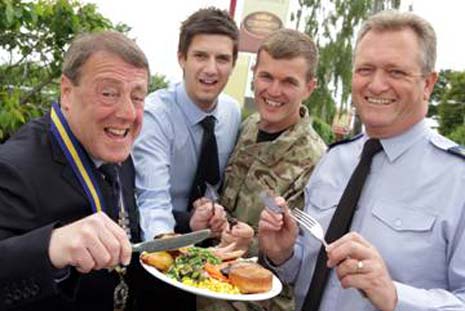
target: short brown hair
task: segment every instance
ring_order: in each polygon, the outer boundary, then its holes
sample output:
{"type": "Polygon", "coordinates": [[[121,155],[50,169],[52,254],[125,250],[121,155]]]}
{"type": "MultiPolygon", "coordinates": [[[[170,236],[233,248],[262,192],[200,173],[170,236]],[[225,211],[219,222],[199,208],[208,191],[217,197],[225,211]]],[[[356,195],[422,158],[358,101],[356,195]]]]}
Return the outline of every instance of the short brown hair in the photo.
{"type": "Polygon", "coordinates": [[[227,11],[212,7],[208,8],[200,9],[188,17],[182,24],[179,38],[178,49],[178,53],[185,57],[186,57],[189,48],[194,36],[201,34],[207,34],[225,35],[232,39],[233,43],[233,64],[237,60],[238,50],[239,31],[234,21],[230,16],[227,11]]]}
{"type": "Polygon", "coordinates": [[[309,81],[316,75],[318,60],[318,50],[312,39],[307,35],[298,31],[290,29],[279,29],[265,38],[258,50],[257,55],[257,65],[258,65],[261,51],[265,51],[271,55],[275,59],[293,59],[299,57],[301,57],[305,59],[307,66],[306,80],[309,81]]]}
{"type": "Polygon", "coordinates": [[[363,24],[357,36],[354,55],[355,56],[358,44],[369,31],[385,32],[386,31],[396,31],[406,29],[410,29],[414,31],[417,36],[420,48],[420,65],[422,68],[422,73],[427,74],[434,71],[436,59],[436,49],[437,41],[435,31],[429,22],[419,16],[409,12],[401,12],[390,10],[383,11],[372,16],[363,24]]]}
{"type": "Polygon", "coordinates": [[[62,73],[76,85],[79,83],[80,74],[81,68],[94,53],[101,51],[105,51],[114,54],[122,59],[126,62],[138,68],[146,69],[148,74],[148,81],[150,81],[150,73],[148,61],[145,55],[135,42],[119,32],[111,31],[105,31],[101,32],[89,33],[79,35],[74,39],[65,55],[62,69],[62,73]]]}

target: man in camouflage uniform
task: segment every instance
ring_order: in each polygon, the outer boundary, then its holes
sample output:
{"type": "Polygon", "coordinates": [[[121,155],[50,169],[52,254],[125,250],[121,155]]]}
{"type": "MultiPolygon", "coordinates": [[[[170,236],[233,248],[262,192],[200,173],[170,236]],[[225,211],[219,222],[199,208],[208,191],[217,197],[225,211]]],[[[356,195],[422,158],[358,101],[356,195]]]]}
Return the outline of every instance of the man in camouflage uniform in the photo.
{"type": "MultiPolygon", "coordinates": [[[[303,208],[303,190],[316,163],[326,149],[325,144],[311,126],[311,121],[307,108],[301,104],[314,90],[316,83],[314,78],[318,59],[316,46],[308,36],[293,30],[282,29],[274,33],[263,42],[257,54],[257,63],[254,69],[254,82],[255,102],[258,112],[244,121],[240,137],[225,172],[224,192],[221,201],[224,208],[240,221],[249,224],[256,232],[261,211],[264,207],[259,197],[260,192],[265,190],[284,197],[292,208],[303,208]]],[[[277,298],[258,303],[210,301],[208,306],[198,306],[201,310],[295,310],[292,289],[286,285],[283,291],[277,298]]],[[[247,257],[258,255],[257,239],[253,238],[247,257]]],[[[236,240],[243,243],[239,235],[236,240]]],[[[231,231],[227,233],[231,241],[231,231]]]]}

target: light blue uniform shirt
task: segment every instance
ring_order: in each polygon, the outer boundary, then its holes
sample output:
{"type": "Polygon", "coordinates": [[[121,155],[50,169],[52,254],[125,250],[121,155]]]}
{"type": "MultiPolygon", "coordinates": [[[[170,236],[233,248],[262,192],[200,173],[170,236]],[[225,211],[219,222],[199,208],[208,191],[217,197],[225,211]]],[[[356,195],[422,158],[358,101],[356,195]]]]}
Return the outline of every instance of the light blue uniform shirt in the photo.
{"type": "MultiPolygon", "coordinates": [[[[456,144],[431,131],[423,120],[400,136],[381,140],[384,150],[375,156],[355,213],[351,230],[359,233],[377,248],[384,260],[397,289],[398,303],[396,310],[408,311],[441,310],[465,310],[465,159],[447,152],[448,148],[456,144]]],[[[363,145],[369,137],[363,137],[334,147],[323,157],[311,177],[305,191],[307,212],[315,217],[326,229],[351,175],[359,160],[363,145]]],[[[280,274],[288,281],[296,284],[297,309],[300,310],[309,286],[321,244],[305,232],[297,241],[293,257],[280,267],[280,274]]],[[[320,306],[322,311],[363,310],[375,310],[368,300],[363,298],[356,289],[342,289],[335,273],[332,271],[320,306]]]]}
{"type": "Polygon", "coordinates": [[[239,104],[231,97],[221,94],[214,109],[208,112],[201,110],[188,96],[182,83],[171,88],[159,90],[151,94],[146,98],[142,131],[135,144],[133,153],[136,169],[136,194],[141,218],[140,222],[145,240],[151,239],[157,234],[174,230],[175,222],[172,210],[186,211],[190,193],[199,158],[203,130],[200,121],[208,115],[212,115],[216,118],[215,131],[218,147],[220,171],[222,176],[226,164],[235,144],[241,120],[239,104]]]}

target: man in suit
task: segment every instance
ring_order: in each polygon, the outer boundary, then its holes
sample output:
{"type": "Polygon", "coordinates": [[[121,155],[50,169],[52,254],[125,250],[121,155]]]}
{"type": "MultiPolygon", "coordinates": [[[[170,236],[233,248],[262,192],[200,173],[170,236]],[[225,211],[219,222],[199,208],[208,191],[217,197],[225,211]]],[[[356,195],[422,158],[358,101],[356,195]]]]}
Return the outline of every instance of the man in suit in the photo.
{"type": "Polygon", "coordinates": [[[134,198],[134,168],[129,153],[141,127],[144,103],[150,75],[148,63],[144,54],[134,42],[121,34],[112,31],[83,35],[74,40],[65,56],[61,81],[60,106],[53,105],[50,113],[25,125],[11,139],[0,146],[0,309],[35,310],[98,310],[135,309],[137,304],[142,302],[135,280],[142,271],[136,257],[131,259],[131,242],[140,241],[139,219],[134,198]],[[115,176],[105,172],[104,167],[110,167],[115,176]],[[129,296],[126,290],[129,285],[129,296]]]}

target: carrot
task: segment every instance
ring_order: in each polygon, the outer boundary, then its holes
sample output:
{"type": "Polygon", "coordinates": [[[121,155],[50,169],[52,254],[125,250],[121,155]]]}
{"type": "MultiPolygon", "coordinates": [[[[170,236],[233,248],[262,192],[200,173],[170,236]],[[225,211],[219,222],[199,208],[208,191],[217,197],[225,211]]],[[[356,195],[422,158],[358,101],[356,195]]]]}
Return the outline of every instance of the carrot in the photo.
{"type": "Polygon", "coordinates": [[[229,279],[221,273],[220,269],[215,265],[213,265],[207,262],[204,266],[204,269],[211,277],[224,282],[229,282],[229,279]]]}

